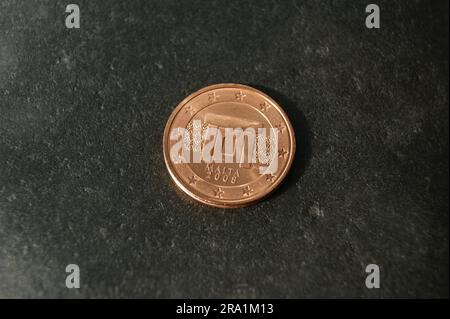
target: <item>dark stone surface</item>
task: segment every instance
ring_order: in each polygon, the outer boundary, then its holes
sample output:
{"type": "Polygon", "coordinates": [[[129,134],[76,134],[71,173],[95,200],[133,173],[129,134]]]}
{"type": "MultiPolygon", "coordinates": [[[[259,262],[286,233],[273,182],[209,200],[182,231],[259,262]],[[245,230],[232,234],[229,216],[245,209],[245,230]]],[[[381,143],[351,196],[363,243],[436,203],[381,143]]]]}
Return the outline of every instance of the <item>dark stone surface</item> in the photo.
{"type": "Polygon", "coordinates": [[[381,9],[381,30],[365,29],[365,1],[77,1],[81,9],[81,30],[67,30],[64,25],[66,1],[28,1],[6,0],[0,2],[0,297],[448,297],[448,32],[448,1],[376,1],[381,9]],[[196,204],[175,189],[165,168],[161,147],[163,128],[173,108],[188,94],[206,85],[224,82],[244,83],[259,87],[281,103],[294,123],[299,141],[297,159],[288,180],[273,196],[254,206],[230,212],[196,204]],[[81,266],[81,290],[65,288],[65,266],[72,262],[81,266]],[[381,266],[381,289],[365,289],[365,266],[371,262],[381,266]]]}

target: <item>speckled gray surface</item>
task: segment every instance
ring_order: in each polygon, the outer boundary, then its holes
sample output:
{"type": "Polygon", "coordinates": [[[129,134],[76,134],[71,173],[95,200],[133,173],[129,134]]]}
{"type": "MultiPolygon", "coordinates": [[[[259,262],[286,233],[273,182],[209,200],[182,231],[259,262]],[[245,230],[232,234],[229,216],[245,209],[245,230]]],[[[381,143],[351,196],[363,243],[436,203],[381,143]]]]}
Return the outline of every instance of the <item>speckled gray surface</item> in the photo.
{"type": "Polygon", "coordinates": [[[0,297],[422,297],[448,297],[448,18],[448,1],[376,1],[381,9],[381,30],[367,30],[364,25],[366,1],[77,1],[81,10],[81,29],[68,31],[64,25],[66,1],[31,1],[1,0],[0,5],[0,297]],[[193,202],[174,188],[164,165],[161,147],[163,127],[173,108],[188,94],[205,85],[232,81],[256,86],[275,98],[285,109],[294,124],[299,143],[296,161],[287,181],[273,196],[254,206],[233,211],[209,208],[193,202]],[[376,262],[381,268],[381,289],[365,289],[365,265],[376,262]],[[75,263],[81,267],[81,289],[65,289],[65,265],[75,263]]]}

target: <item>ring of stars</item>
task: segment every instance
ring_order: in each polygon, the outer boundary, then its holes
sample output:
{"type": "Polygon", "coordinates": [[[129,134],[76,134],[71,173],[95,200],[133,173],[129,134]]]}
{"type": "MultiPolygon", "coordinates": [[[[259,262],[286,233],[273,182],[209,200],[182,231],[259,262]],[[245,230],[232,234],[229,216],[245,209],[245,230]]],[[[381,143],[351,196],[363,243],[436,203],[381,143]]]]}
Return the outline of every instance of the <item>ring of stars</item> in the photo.
{"type": "Polygon", "coordinates": [[[192,185],[196,185],[196,183],[198,180],[198,178],[194,175],[192,175],[189,179],[189,184],[192,185]]]}
{"type": "Polygon", "coordinates": [[[253,188],[252,190],[248,184],[247,186],[242,189],[243,191],[243,195],[245,196],[249,196],[252,191],[253,193],[253,188]]]}
{"type": "Polygon", "coordinates": [[[209,103],[213,103],[216,102],[219,96],[215,94],[217,93],[214,92],[209,94],[208,95],[208,99],[209,103]]]}
{"type": "Polygon", "coordinates": [[[262,112],[267,112],[268,110],[271,106],[272,105],[268,104],[265,100],[264,102],[260,104],[260,108],[262,112]]]}
{"type": "Polygon", "coordinates": [[[284,158],[286,158],[287,153],[288,155],[288,150],[287,152],[284,148],[280,148],[282,149],[278,151],[278,156],[284,158]]]}
{"type": "Polygon", "coordinates": [[[215,190],[213,190],[214,196],[220,198],[221,198],[224,193],[224,192],[220,187],[215,190]]]}
{"type": "Polygon", "coordinates": [[[191,105],[190,105],[186,107],[185,112],[186,113],[190,113],[188,114],[193,115],[196,111],[196,109],[191,105]]]}
{"type": "Polygon", "coordinates": [[[239,101],[243,101],[243,99],[247,96],[241,91],[239,91],[239,92],[235,94],[236,99],[239,101]]]}
{"type": "Polygon", "coordinates": [[[281,135],[286,128],[283,124],[282,124],[281,123],[275,126],[275,128],[276,128],[280,131],[281,135]]]}

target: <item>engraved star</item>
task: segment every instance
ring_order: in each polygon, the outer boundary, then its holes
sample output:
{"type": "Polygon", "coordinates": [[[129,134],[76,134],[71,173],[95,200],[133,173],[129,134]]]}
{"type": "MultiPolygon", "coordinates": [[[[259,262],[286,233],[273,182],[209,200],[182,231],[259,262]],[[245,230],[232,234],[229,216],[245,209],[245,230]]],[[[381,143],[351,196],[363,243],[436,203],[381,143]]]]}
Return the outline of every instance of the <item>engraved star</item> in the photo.
{"type": "Polygon", "coordinates": [[[216,197],[221,198],[224,193],[224,192],[220,187],[215,190],[213,190],[215,198],[216,197]]]}
{"type": "Polygon", "coordinates": [[[190,113],[188,114],[193,115],[196,111],[196,109],[191,105],[190,105],[186,107],[185,112],[186,113],[190,113]]]}
{"type": "Polygon", "coordinates": [[[195,185],[198,180],[198,179],[194,174],[193,176],[189,178],[189,184],[192,185],[192,184],[195,185]]]}
{"type": "Polygon", "coordinates": [[[273,181],[276,176],[271,174],[267,174],[266,177],[266,181],[270,182],[274,182],[273,181]]]}
{"type": "Polygon", "coordinates": [[[209,94],[208,95],[208,99],[210,103],[212,103],[216,102],[219,96],[215,94],[217,93],[214,92],[209,94]]]}
{"type": "Polygon", "coordinates": [[[276,128],[280,131],[281,135],[286,128],[283,124],[282,124],[281,123],[275,126],[275,128],[276,128]]]}
{"type": "Polygon", "coordinates": [[[260,104],[260,107],[261,111],[265,112],[269,111],[267,110],[272,106],[265,101],[264,102],[260,104]]]}
{"type": "Polygon", "coordinates": [[[286,156],[288,153],[283,147],[282,149],[278,151],[278,156],[284,158],[286,158],[286,156]]]}
{"type": "Polygon", "coordinates": [[[235,94],[236,99],[239,101],[243,101],[243,99],[247,96],[241,91],[239,91],[239,92],[235,94]]]}
{"type": "Polygon", "coordinates": [[[242,189],[243,191],[243,195],[245,196],[249,196],[252,191],[253,193],[253,188],[252,190],[248,184],[247,186],[242,189]]]}

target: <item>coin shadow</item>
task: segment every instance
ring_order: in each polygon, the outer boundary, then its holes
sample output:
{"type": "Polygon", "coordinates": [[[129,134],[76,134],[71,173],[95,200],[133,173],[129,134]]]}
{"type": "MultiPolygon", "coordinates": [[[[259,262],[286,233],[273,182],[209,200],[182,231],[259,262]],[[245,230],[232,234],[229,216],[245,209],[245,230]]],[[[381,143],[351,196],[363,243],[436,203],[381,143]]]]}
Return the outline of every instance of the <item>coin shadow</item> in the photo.
{"type": "Polygon", "coordinates": [[[271,88],[256,84],[250,84],[250,85],[272,97],[283,109],[287,115],[294,129],[296,142],[296,150],[293,162],[291,168],[286,177],[285,181],[277,188],[272,196],[276,197],[288,189],[295,186],[297,184],[309,165],[311,156],[311,138],[310,131],[307,120],[304,114],[297,106],[297,104],[283,94],[271,88]]]}

